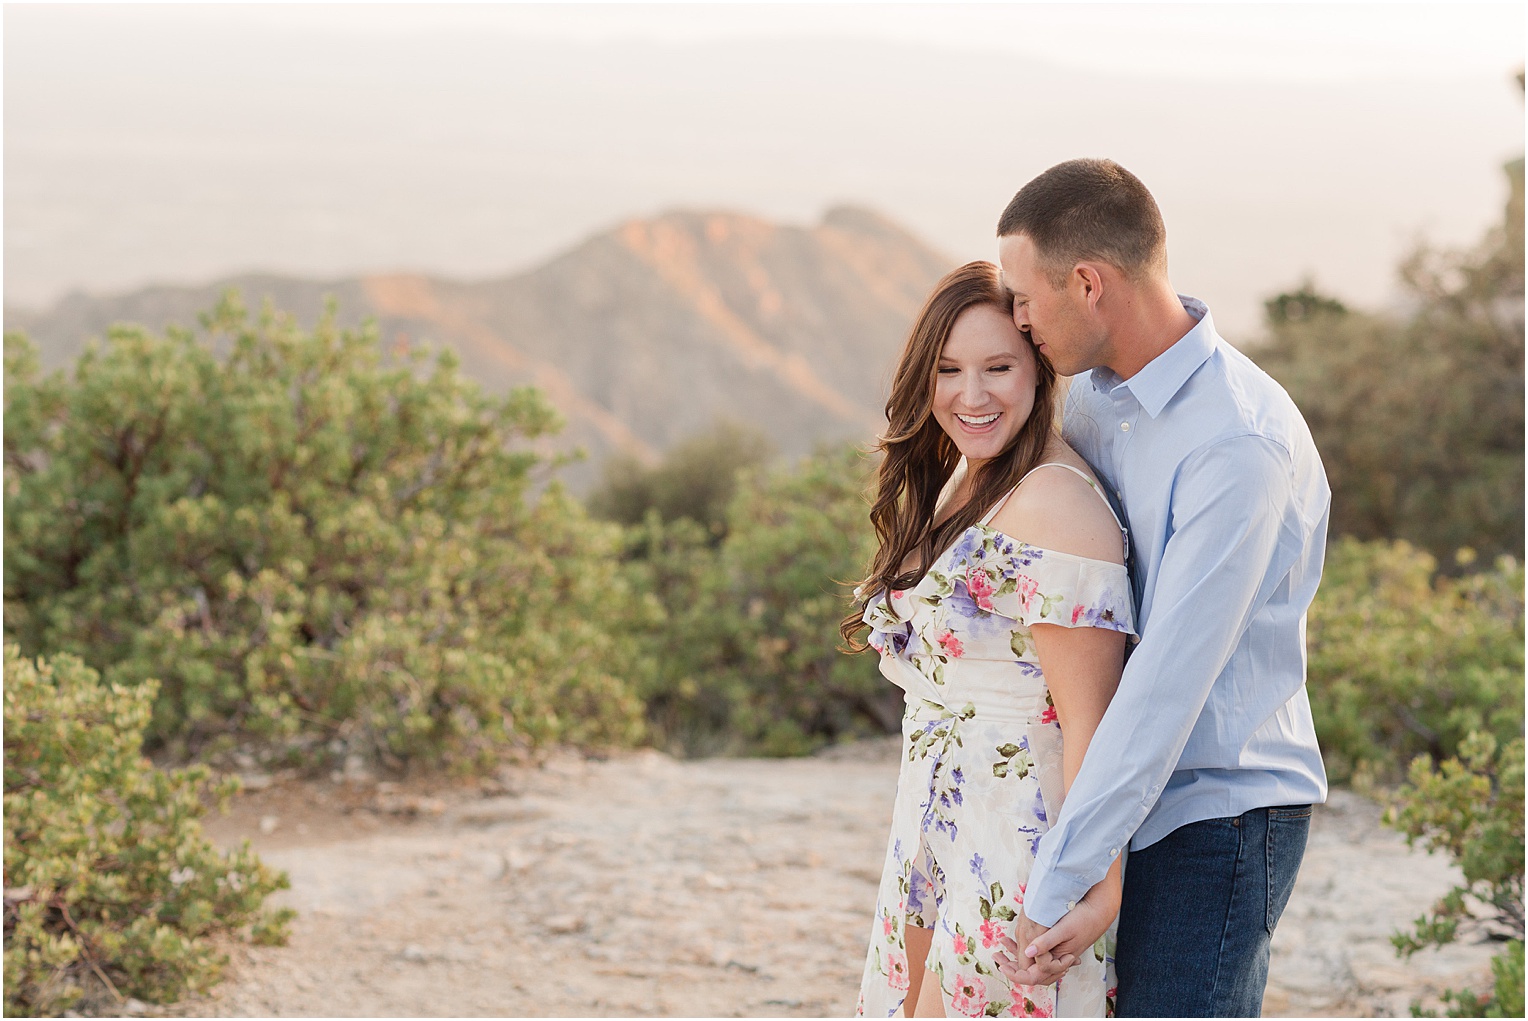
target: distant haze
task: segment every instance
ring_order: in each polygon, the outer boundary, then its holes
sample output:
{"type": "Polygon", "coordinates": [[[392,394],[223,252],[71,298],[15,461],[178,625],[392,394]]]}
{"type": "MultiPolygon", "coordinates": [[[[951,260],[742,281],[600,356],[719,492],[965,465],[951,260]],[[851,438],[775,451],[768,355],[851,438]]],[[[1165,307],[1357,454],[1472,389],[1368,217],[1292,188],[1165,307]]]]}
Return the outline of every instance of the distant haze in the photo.
{"type": "MultiPolygon", "coordinates": [[[[1005,202],[1028,177],[1072,155],[1110,155],[1137,173],[1155,192],[1168,223],[1174,283],[1208,300],[1232,339],[1257,330],[1262,299],[1307,277],[1351,303],[1375,308],[1394,297],[1394,266],[1418,240],[1468,244],[1499,217],[1506,190],[1500,164],[1523,151],[1523,105],[1517,85],[1495,64],[1447,78],[1315,82],[1110,75],[1011,54],[871,39],[725,39],[682,43],[532,39],[423,21],[419,32],[397,30],[408,9],[394,9],[387,31],[368,31],[374,11],[331,7],[320,19],[268,9],[7,6],[4,15],[5,303],[39,308],[78,288],[97,293],[261,271],[326,278],[397,270],[478,279],[528,269],[603,227],[676,208],[727,209],[807,225],[839,201],[880,209],[956,260],[993,257],[992,227],[1005,202]]],[[[1087,46],[1087,37],[1057,37],[1057,46],[1087,46]]]]}

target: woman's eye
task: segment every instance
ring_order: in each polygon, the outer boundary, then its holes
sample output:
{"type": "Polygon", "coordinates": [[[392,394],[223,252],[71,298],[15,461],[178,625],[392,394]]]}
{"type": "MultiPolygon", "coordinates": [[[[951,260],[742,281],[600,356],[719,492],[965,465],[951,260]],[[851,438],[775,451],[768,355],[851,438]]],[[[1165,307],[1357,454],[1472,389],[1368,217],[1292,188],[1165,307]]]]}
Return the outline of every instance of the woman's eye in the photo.
{"type": "Polygon", "coordinates": [[[937,370],[940,375],[952,375],[958,373],[960,369],[953,367],[942,367],[937,370]]]}
{"type": "Polygon", "coordinates": [[[1002,364],[989,367],[989,371],[998,372],[1006,372],[1010,370],[1011,366],[1007,364],[1002,364]]]}

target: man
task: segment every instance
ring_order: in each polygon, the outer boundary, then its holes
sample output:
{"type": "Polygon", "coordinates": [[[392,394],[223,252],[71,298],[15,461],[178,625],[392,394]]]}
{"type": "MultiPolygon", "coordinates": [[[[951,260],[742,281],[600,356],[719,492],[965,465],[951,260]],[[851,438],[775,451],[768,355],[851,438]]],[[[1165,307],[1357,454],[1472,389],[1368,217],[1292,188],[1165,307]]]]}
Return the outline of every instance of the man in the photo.
{"type": "Polygon", "coordinates": [[[1064,424],[1066,438],[1092,465],[1123,508],[1129,528],[1140,637],[1055,825],[1042,839],[1004,974],[1027,985],[1052,982],[1104,932],[1089,912],[1069,912],[1129,843],[1116,953],[1119,1016],[1258,1016],[1266,983],[1271,937],[1303,857],[1312,803],[1325,801],[1326,782],[1305,688],[1305,616],[1322,568],[1330,492],[1307,426],[1283,388],[1217,334],[1206,306],[1176,293],[1168,280],[1165,232],[1155,200],[1137,178],[1112,161],[1087,159],[1058,164],[1029,183],[1013,198],[998,225],[1003,280],[1016,293],[1014,320],[1063,375],[1073,375],[1064,424]]]}

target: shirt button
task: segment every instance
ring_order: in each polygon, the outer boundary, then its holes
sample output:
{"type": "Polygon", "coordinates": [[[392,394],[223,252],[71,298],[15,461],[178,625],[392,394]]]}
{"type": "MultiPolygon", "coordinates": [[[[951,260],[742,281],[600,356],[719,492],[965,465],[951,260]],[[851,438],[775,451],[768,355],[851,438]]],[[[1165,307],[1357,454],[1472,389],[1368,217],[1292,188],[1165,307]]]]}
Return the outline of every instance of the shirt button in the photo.
{"type": "Polygon", "coordinates": [[[1130,424],[1127,422],[1122,422],[1120,427],[1122,432],[1128,433],[1130,430],[1130,424]]]}
{"type": "Polygon", "coordinates": [[[1074,900],[1067,902],[1067,910],[1070,911],[1075,909],[1077,902],[1074,900]]]}
{"type": "Polygon", "coordinates": [[[1115,492],[1116,498],[1121,501],[1123,497],[1121,490],[1116,489],[1115,492]]]}
{"type": "Polygon", "coordinates": [[[1111,848],[1109,852],[1111,858],[1118,856],[1119,852],[1119,848],[1111,848]]]}

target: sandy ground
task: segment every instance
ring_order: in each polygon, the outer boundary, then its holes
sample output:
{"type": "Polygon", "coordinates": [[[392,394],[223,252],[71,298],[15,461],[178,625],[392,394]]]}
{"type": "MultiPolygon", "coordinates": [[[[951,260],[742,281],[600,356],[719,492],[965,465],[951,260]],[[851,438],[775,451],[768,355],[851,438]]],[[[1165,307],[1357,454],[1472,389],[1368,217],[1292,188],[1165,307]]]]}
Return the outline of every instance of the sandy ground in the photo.
{"type": "MultiPolygon", "coordinates": [[[[279,782],[238,796],[231,814],[208,821],[211,836],[227,846],[247,838],[269,864],[289,872],[293,888],[277,898],[300,911],[287,948],[235,948],[227,980],[210,1001],[182,1005],[182,1012],[240,1016],[849,1016],[853,1011],[895,784],[895,742],[868,742],[808,760],[676,760],[648,750],[596,761],[565,752],[475,784],[392,785],[357,776],[335,782],[279,782]]],[[[1380,826],[1378,807],[1352,794],[1339,792],[1318,812],[1301,878],[1277,934],[1265,1013],[1271,1016],[1406,1016],[1409,1002],[1452,984],[1484,987],[1491,946],[1461,945],[1399,961],[1387,939],[1453,883],[1454,871],[1444,860],[1408,850],[1398,835],[1380,826]]]]}

